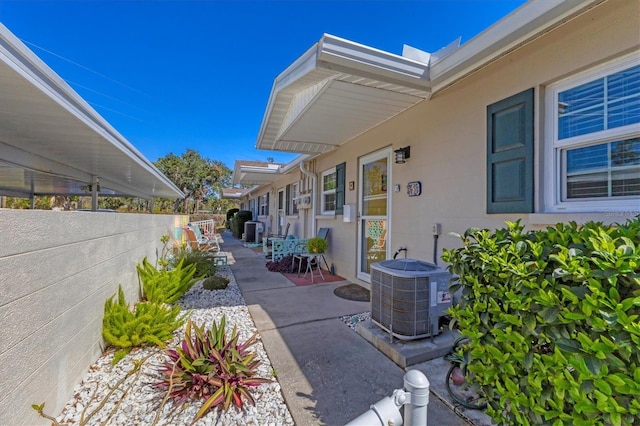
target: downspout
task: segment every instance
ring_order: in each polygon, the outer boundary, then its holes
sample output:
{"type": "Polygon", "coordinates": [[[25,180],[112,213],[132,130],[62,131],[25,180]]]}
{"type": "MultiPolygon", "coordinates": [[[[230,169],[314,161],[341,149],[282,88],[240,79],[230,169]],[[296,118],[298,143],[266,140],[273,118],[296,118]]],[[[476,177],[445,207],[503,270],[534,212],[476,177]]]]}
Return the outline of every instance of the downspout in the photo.
{"type": "Polygon", "coordinates": [[[312,182],[311,197],[311,202],[312,206],[311,211],[311,235],[312,237],[316,236],[316,195],[317,175],[313,173],[306,169],[303,161],[300,164],[300,169],[302,173],[311,178],[312,182]]]}

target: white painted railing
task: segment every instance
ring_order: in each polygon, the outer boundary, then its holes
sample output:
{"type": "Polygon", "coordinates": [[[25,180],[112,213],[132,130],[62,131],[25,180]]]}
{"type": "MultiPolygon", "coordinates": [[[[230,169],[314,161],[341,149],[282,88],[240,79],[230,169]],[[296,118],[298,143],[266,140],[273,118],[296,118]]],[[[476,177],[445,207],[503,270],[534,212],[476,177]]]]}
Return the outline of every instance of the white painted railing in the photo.
{"type": "Polygon", "coordinates": [[[209,239],[214,237],[216,232],[215,227],[215,221],[212,219],[205,220],[195,221],[190,222],[191,225],[196,226],[200,229],[202,234],[209,239]]]}

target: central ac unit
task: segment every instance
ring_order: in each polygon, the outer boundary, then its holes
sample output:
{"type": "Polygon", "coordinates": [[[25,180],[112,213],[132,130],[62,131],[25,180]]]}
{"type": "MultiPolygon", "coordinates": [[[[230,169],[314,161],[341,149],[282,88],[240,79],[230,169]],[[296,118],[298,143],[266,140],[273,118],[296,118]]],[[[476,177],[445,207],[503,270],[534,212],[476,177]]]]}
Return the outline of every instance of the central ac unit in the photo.
{"type": "Polygon", "coordinates": [[[446,309],[451,306],[451,297],[449,290],[450,273],[430,263],[413,259],[399,259],[379,262],[371,265],[371,321],[400,340],[412,340],[439,334],[439,318],[446,315],[446,309]]]}

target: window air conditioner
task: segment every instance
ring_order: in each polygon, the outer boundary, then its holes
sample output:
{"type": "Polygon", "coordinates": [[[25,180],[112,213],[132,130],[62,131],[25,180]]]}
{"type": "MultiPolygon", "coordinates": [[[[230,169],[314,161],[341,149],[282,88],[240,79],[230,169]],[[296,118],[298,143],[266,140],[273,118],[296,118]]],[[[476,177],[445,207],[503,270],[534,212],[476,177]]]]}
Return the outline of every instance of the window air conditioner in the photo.
{"type": "Polygon", "coordinates": [[[295,202],[298,209],[307,209],[311,207],[311,195],[309,194],[302,194],[294,199],[294,203],[295,202]]]}

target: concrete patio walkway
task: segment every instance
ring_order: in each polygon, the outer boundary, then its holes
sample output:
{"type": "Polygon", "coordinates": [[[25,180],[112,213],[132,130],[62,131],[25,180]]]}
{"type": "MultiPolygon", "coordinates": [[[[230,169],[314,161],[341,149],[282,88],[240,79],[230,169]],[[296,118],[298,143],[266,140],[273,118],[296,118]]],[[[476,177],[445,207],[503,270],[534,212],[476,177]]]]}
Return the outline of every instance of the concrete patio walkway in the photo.
{"type": "MultiPolygon", "coordinates": [[[[283,390],[284,398],[297,425],[343,425],[368,410],[370,405],[391,394],[394,389],[402,388],[404,371],[341,321],[337,317],[370,311],[369,303],[345,300],[334,295],[333,290],[347,282],[296,286],[280,273],[267,271],[263,256],[245,247],[227,231],[223,235],[222,250],[231,254],[230,266],[246,302],[283,390]]],[[[460,426],[469,424],[431,393],[428,409],[428,425],[433,426],[460,426]]]]}

